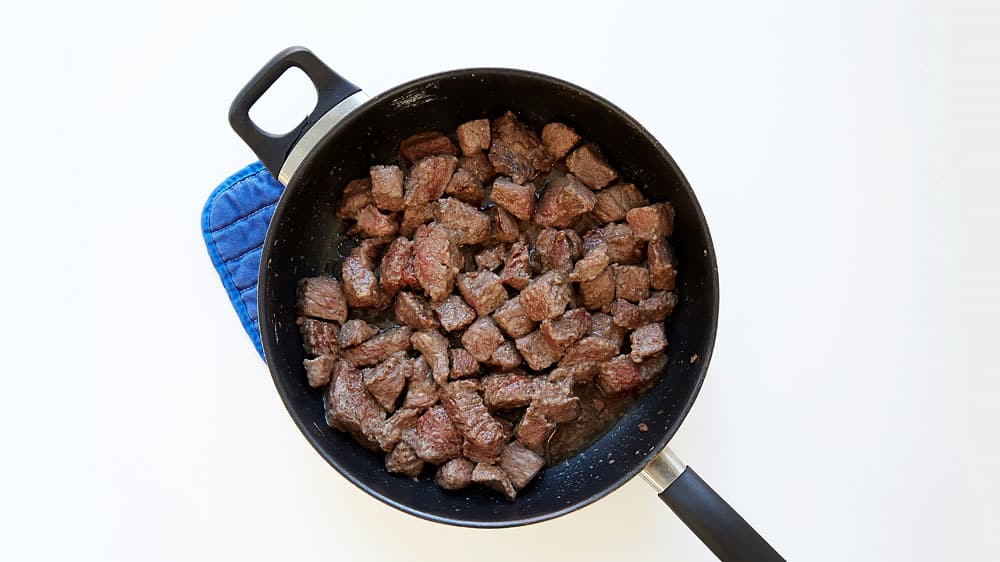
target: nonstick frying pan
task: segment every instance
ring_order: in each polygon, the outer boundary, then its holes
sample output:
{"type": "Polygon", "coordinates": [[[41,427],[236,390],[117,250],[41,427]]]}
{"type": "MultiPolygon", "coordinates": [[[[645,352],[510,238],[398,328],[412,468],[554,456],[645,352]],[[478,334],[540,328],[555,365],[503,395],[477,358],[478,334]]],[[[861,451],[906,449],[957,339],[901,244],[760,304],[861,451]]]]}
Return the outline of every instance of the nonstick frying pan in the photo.
{"type": "Polygon", "coordinates": [[[292,418],[315,449],[346,478],[379,500],[408,513],[441,523],[482,528],[515,526],[543,521],[571,512],[604,497],[640,473],[655,487],[660,498],[723,560],[781,560],[780,556],[717,494],[666,447],[693,404],[706,374],[716,334],[719,291],[715,255],[708,227],[693,191],[670,155],[642,126],[615,105],[573,84],[534,72],[492,68],[456,70],[424,77],[396,87],[370,99],[304,48],[295,47],[284,50],[267,63],[236,96],[228,117],[233,128],[286,188],[271,219],[262,255],[258,289],[258,311],[265,357],[278,391],[292,418]],[[302,365],[303,351],[296,323],[296,283],[301,277],[334,273],[334,205],[339,191],[350,179],[367,176],[370,165],[394,160],[399,140],[423,130],[453,130],[465,120],[498,116],[509,109],[535,130],[551,120],[567,123],[599,146],[620,175],[639,185],[652,201],[671,201],[677,212],[672,242],[679,265],[678,304],[668,325],[669,362],[655,386],[636,400],[620,422],[585,451],[545,471],[512,502],[478,486],[451,493],[437,487],[431,478],[412,479],[387,473],[382,456],[362,448],[348,435],[328,428],[325,421],[321,391],[308,387],[302,365]],[[298,67],[311,79],[318,91],[317,107],[292,131],[278,136],[261,130],[249,117],[249,109],[288,68],[298,67]],[[641,421],[649,430],[637,430],[641,421]]]}

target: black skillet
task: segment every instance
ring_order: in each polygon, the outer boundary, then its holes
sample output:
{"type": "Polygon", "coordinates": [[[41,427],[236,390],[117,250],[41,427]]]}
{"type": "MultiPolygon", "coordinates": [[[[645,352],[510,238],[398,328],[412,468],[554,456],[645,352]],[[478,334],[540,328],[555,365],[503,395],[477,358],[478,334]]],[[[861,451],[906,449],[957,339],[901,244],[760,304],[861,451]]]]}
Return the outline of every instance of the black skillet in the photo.
{"type": "Polygon", "coordinates": [[[718,314],[718,278],[714,251],[708,227],[692,189],[668,153],[643,127],[613,104],[575,85],[545,75],[519,70],[488,68],[451,71],[408,82],[370,99],[305,49],[296,47],[283,50],[259,71],[235,98],[228,117],[233,128],[286,187],[270,223],[261,260],[258,301],[261,332],[266,359],[278,391],[293,419],[316,450],[345,477],[375,498],[408,513],[440,523],[487,528],[530,524],[563,515],[600,499],[642,472],[668,506],[723,560],[781,560],[780,556],[715,492],[666,448],[694,401],[704,379],[713,348],[718,314]],[[565,122],[599,146],[620,175],[641,187],[652,201],[671,201],[677,212],[672,240],[679,265],[679,303],[669,323],[669,364],[654,387],[637,399],[621,422],[581,454],[547,469],[513,503],[479,486],[452,493],[440,490],[428,476],[415,481],[385,472],[382,454],[372,453],[325,424],[321,392],[308,387],[302,366],[303,350],[295,322],[296,282],[302,277],[331,272],[336,191],[353,178],[367,176],[370,165],[394,160],[399,141],[412,133],[430,130],[452,130],[469,119],[498,116],[509,109],[536,130],[549,121],[565,122]],[[249,108],[290,66],[302,69],[318,89],[318,105],[292,132],[276,136],[260,130],[249,118],[249,108]],[[649,431],[638,431],[638,422],[645,423],[649,431]]]}

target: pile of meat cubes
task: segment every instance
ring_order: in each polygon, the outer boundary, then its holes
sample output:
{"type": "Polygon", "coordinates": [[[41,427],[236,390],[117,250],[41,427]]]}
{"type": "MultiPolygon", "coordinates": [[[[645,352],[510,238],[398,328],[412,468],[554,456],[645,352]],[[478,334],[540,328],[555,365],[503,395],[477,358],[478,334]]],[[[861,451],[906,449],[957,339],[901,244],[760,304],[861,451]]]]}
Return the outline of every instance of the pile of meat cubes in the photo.
{"type": "Polygon", "coordinates": [[[436,484],[451,491],[479,482],[512,500],[544,467],[547,442],[562,424],[579,418],[578,385],[593,385],[606,397],[641,392],[653,384],[666,364],[665,323],[676,304],[674,259],[667,240],[673,228],[674,211],[669,203],[650,204],[635,185],[621,181],[595,144],[583,143],[575,130],[561,123],[547,123],[539,136],[509,112],[492,121],[480,119],[461,124],[453,138],[441,132],[418,133],[402,142],[398,164],[371,166],[369,177],[353,180],[342,191],[336,209],[357,245],[342,262],[338,277],[315,277],[300,280],[298,320],[306,354],[305,368],[311,387],[326,387],[325,400],[328,425],[351,434],[362,446],[385,453],[386,470],[416,478],[428,464],[436,466],[436,484]],[[372,318],[373,308],[392,320],[375,326],[360,318],[372,318]]]}

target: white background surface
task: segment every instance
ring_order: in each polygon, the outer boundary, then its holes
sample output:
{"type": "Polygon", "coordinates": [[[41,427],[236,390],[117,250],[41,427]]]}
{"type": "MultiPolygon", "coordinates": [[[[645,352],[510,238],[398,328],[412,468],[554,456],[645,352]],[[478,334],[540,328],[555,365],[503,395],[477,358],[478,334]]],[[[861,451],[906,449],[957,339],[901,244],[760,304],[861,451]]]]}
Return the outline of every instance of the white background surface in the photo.
{"type": "MultiPolygon", "coordinates": [[[[280,48],[302,43],[371,94],[427,73],[467,66],[520,66],[565,78],[610,98],[646,125],[672,153],[697,191],[713,230],[722,278],[722,311],[715,359],[700,398],[672,446],[787,556],[794,560],[991,559],[1000,548],[997,349],[1000,269],[997,265],[1000,59],[995,2],[774,2],[751,3],[674,2],[654,9],[601,1],[549,8],[539,1],[366,7],[328,3],[104,2],[5,8],[1,122],[4,165],[2,376],[0,399],[0,558],[7,560],[442,560],[442,548],[485,561],[531,560],[708,560],[712,557],[638,479],[592,507],[545,524],[504,531],[464,530],[427,523],[385,507],[353,487],[316,455],[288,418],[259,359],[241,329],[206,254],[198,228],[201,206],[215,184],[254,158],[226,124],[227,105],[243,82],[280,48]]],[[[306,113],[289,104],[285,118],[306,113]]]]}

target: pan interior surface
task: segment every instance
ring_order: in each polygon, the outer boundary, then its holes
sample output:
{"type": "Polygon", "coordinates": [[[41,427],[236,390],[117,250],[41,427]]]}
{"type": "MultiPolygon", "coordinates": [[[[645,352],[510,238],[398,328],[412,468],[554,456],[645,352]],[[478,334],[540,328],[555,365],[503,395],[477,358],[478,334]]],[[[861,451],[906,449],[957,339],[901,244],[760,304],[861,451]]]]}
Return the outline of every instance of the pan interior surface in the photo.
{"type": "Polygon", "coordinates": [[[313,446],[343,475],[378,499],[414,515],[449,524],[483,527],[513,526],[545,520],[582,507],[606,495],[632,477],[666,444],[685,416],[703,381],[713,345],[717,318],[718,286],[713,246],[701,209],[683,175],[660,145],[630,117],[601,98],[565,82],[529,72],[500,69],[478,69],[444,73],[405,84],[376,97],[344,119],[303,163],[290,182],[273,216],[262,260],[259,301],[263,344],[275,384],[290,413],[313,446]],[[398,143],[411,134],[429,130],[454,131],[459,124],[475,118],[494,118],[510,109],[537,131],[547,122],[560,121],[573,127],[587,140],[597,143],[622,180],[634,182],[652,202],[670,201],[676,209],[675,231],[671,238],[677,256],[679,302],[668,326],[669,364],[655,386],[636,400],[619,423],[585,451],[553,467],[549,467],[512,502],[476,485],[453,493],[436,487],[430,465],[418,481],[386,472],[382,454],[366,450],[346,434],[329,428],[325,422],[321,391],[308,387],[302,363],[304,356],[295,320],[296,283],[301,277],[334,273],[335,200],[350,179],[368,176],[369,166],[395,160],[398,143]]]}

